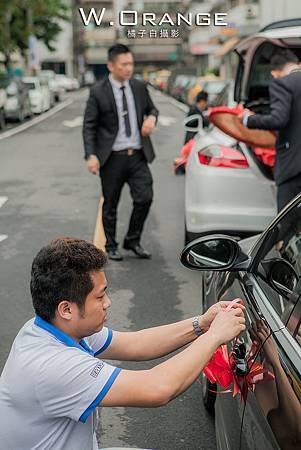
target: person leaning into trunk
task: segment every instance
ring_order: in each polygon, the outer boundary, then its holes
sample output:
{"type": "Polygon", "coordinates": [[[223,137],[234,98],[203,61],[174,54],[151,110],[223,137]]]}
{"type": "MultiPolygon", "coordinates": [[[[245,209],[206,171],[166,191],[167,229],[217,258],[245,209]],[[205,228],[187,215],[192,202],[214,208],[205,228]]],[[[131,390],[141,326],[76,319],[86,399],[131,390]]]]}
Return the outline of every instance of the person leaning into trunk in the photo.
{"type": "Polygon", "coordinates": [[[271,110],[269,114],[254,114],[247,110],[241,117],[242,123],[248,127],[254,129],[273,130],[277,130],[276,151],[276,159],[274,172],[274,176],[277,187],[277,200],[278,212],[292,200],[295,196],[301,192],[301,129],[300,125],[301,107],[301,68],[297,56],[291,51],[287,49],[279,49],[275,55],[271,58],[271,64],[272,68],[271,72],[273,79],[269,86],[270,98],[270,106],[271,110]]]}
{"type": "Polygon", "coordinates": [[[153,197],[152,177],[148,164],[152,162],[155,156],[150,136],[154,130],[159,112],[154,105],[147,89],[144,83],[132,78],[134,67],[133,55],[127,46],[118,44],[111,47],[108,51],[108,67],[110,75],[91,88],[84,115],[83,132],[85,155],[89,172],[100,175],[104,200],[102,215],[103,225],[106,237],[106,250],[109,258],[118,261],[124,259],[118,250],[118,244],[116,240],[117,208],[124,183],[128,183],[133,201],[133,208],[127,233],[124,239],[123,248],[134,252],[138,257],[146,259],[150,258],[151,254],[141,246],[140,242],[144,224],[149,212],[153,197]]]}

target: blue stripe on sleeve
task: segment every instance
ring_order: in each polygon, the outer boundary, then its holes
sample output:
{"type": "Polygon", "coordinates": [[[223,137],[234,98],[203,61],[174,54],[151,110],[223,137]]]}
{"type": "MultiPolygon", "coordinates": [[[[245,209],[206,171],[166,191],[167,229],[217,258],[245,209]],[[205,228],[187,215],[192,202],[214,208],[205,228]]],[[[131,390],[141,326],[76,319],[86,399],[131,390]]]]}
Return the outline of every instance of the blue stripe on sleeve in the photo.
{"type": "Polygon", "coordinates": [[[115,369],[101,391],[95,399],[79,418],[79,422],[85,423],[88,417],[93,410],[97,407],[109,390],[114,382],[121,371],[121,369],[119,368],[115,368],[115,369]]]}
{"type": "Polygon", "coordinates": [[[108,329],[108,336],[105,343],[104,344],[94,355],[95,356],[99,355],[102,352],[109,346],[112,340],[113,334],[112,330],[110,329],[108,329]]]}

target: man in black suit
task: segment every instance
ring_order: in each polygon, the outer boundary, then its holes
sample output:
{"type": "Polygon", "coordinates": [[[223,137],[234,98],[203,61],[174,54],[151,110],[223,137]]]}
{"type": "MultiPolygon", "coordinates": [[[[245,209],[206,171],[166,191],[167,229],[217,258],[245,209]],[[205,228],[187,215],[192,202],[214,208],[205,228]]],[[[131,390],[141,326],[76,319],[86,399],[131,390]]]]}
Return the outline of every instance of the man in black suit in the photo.
{"type": "Polygon", "coordinates": [[[300,119],[301,115],[301,70],[298,59],[292,51],[281,49],[271,58],[272,72],[273,79],[270,85],[270,114],[264,115],[256,114],[254,115],[250,112],[246,112],[242,120],[244,125],[253,129],[277,130],[276,151],[276,159],[274,171],[274,176],[277,187],[277,203],[279,211],[292,199],[301,191],[301,123],[300,119]]]}
{"type": "Polygon", "coordinates": [[[158,115],[158,111],[154,105],[144,83],[132,78],[134,67],[133,56],[128,47],[119,43],[108,50],[108,68],[110,72],[109,76],[91,88],[84,117],[83,134],[86,161],[88,170],[92,173],[100,175],[104,200],[102,217],[106,240],[106,250],[110,259],[119,261],[124,259],[118,250],[118,243],[116,239],[117,208],[124,183],[128,183],[133,201],[133,207],[128,230],[123,243],[124,249],[133,251],[138,257],[146,259],[151,257],[150,253],[141,246],[140,241],[144,223],[147,217],[153,199],[152,176],[147,164],[152,162],[155,156],[152,144],[149,136],[154,130],[158,115]]]}
{"type": "MultiPolygon", "coordinates": [[[[187,115],[187,117],[194,115],[199,115],[202,117],[203,123],[203,127],[205,128],[209,126],[209,121],[208,117],[204,114],[204,112],[208,107],[208,93],[204,91],[202,91],[198,93],[196,97],[196,101],[195,105],[191,106],[187,115]]],[[[197,133],[192,131],[187,131],[185,137],[185,139],[184,144],[185,144],[194,137],[197,133]]]]}

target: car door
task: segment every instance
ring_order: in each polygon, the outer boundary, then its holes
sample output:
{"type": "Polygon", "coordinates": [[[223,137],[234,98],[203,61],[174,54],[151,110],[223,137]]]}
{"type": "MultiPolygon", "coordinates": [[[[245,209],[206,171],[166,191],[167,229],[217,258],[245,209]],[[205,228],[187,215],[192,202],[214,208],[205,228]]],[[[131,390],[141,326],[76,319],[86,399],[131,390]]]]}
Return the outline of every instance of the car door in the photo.
{"type": "Polygon", "coordinates": [[[253,450],[269,449],[274,450],[278,449],[293,450],[301,449],[301,354],[300,350],[301,338],[300,324],[301,301],[300,297],[301,291],[301,199],[283,215],[278,219],[268,231],[253,254],[254,262],[249,272],[244,275],[244,288],[249,300],[247,307],[247,322],[248,332],[243,336],[246,347],[250,349],[256,342],[257,348],[253,364],[257,364],[267,373],[260,375],[267,381],[259,380],[254,386],[254,392],[249,391],[243,413],[243,418],[241,426],[241,448],[253,450]],[[280,267],[277,273],[277,283],[271,276],[271,267],[280,267]],[[289,276],[294,276],[293,283],[289,276]]]}

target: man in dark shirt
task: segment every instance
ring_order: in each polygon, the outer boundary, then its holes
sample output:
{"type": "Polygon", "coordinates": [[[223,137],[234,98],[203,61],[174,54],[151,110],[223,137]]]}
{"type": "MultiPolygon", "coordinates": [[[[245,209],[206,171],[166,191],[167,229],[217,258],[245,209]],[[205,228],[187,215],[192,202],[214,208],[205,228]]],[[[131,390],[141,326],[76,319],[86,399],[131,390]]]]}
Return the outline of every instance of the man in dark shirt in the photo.
{"type": "MultiPolygon", "coordinates": [[[[208,117],[203,113],[207,109],[208,105],[208,93],[204,91],[201,91],[196,97],[196,103],[190,109],[187,115],[187,117],[194,115],[199,115],[202,117],[203,123],[203,127],[208,127],[209,123],[208,117]]],[[[184,144],[185,144],[197,134],[197,132],[187,131],[185,137],[185,139],[184,144]]]]}
{"type": "Polygon", "coordinates": [[[301,69],[298,58],[292,51],[285,49],[279,49],[271,60],[272,69],[271,73],[273,78],[269,88],[270,96],[270,113],[266,115],[254,114],[247,110],[242,118],[243,124],[252,129],[277,130],[276,151],[276,159],[274,173],[275,180],[277,187],[277,203],[279,211],[301,191],[301,128],[300,124],[301,110],[301,69]]]}

